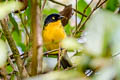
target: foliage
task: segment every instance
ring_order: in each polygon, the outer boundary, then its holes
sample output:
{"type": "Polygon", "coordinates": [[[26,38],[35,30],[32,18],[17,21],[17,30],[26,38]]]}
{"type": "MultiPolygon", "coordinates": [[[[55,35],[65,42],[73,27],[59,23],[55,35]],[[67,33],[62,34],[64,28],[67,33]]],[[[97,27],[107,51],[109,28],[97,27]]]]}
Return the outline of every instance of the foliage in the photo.
{"type": "Polygon", "coordinates": [[[106,8],[107,9],[111,11],[115,11],[118,5],[118,0],[108,0],[106,8]]]}

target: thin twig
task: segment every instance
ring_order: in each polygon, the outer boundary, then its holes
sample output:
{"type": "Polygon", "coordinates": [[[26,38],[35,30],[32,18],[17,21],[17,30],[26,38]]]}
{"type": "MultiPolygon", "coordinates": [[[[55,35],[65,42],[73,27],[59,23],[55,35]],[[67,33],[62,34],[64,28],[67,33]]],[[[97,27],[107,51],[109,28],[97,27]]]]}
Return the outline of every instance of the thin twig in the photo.
{"type": "Polygon", "coordinates": [[[97,7],[99,4],[101,0],[99,0],[99,1],[96,5],[95,7],[91,12],[85,21],[78,29],[79,32],[80,28],[84,26],[91,16],[97,8],[97,7]]]}
{"type": "Polygon", "coordinates": [[[44,0],[41,10],[41,12],[44,8],[47,1],[48,0],[44,0]]]}
{"type": "MultiPolygon", "coordinates": [[[[83,12],[85,14],[87,9],[89,8],[89,7],[93,1],[94,0],[91,0],[91,1],[85,8],[83,12]]],[[[84,16],[82,16],[80,23],[79,22],[78,27],[80,26],[84,18],[84,16]]]]}
{"type": "MultiPolygon", "coordinates": [[[[44,55],[49,55],[47,54],[51,55],[53,54],[48,54],[54,52],[59,51],[59,49],[55,49],[50,51],[44,52],[43,56],[44,55]]],[[[24,53],[20,55],[22,60],[23,59],[24,59],[28,57],[28,53],[24,53]]],[[[15,59],[14,61],[14,56],[12,55],[10,55],[10,58],[14,63],[15,59]]]]}
{"type": "Polygon", "coordinates": [[[101,4],[96,7],[97,8],[101,7],[107,0],[104,0],[101,4]]]}
{"type": "Polygon", "coordinates": [[[58,70],[60,70],[61,65],[60,61],[61,63],[61,48],[59,43],[59,47],[58,58],[58,70]]]}
{"type": "Polygon", "coordinates": [[[99,0],[95,7],[93,8],[96,9],[98,8],[96,7],[100,4],[101,0],[99,0]]]}
{"type": "Polygon", "coordinates": [[[44,55],[48,55],[50,53],[54,52],[59,51],[59,49],[55,49],[50,51],[44,52],[44,55]]]}
{"type": "MultiPolygon", "coordinates": [[[[77,11],[75,14],[75,21],[76,23],[75,22],[76,28],[77,31],[77,11]]],[[[76,1],[76,11],[77,9],[77,0],[76,1]]]]}
{"type": "MultiPolygon", "coordinates": [[[[85,21],[81,26],[80,25],[76,32],[75,33],[77,33],[78,31],[80,31],[81,27],[83,27],[97,8],[97,9],[102,6],[107,0],[104,1],[103,3],[100,4],[101,0],[98,1],[98,2],[89,15],[85,21]],[[98,6],[100,6],[98,7],[98,6]],[[102,4],[102,5],[101,4],[102,4]]],[[[75,34],[74,35],[75,35],[75,34]]]]}
{"type": "Polygon", "coordinates": [[[26,26],[24,23],[21,13],[18,15],[20,16],[21,22],[25,29],[26,33],[30,39],[30,35],[26,26]]]}
{"type": "MultiPolygon", "coordinates": [[[[66,7],[68,6],[64,4],[56,1],[54,0],[48,0],[54,3],[58,4],[62,6],[66,7]]],[[[86,15],[79,11],[73,8],[72,8],[75,12],[79,13],[79,14],[84,16],[87,17],[86,15]]]]}
{"type": "MultiPolygon", "coordinates": [[[[14,71],[12,72],[16,71],[15,72],[17,71],[18,73],[18,70],[15,66],[13,62],[10,57],[9,55],[8,60],[8,61],[12,67],[14,71]]],[[[17,79],[19,80],[18,76],[17,79]]],[[[18,75],[17,73],[16,75],[18,75]]]]}
{"type": "Polygon", "coordinates": [[[8,57],[8,61],[14,70],[14,71],[18,71],[11,59],[12,58],[8,57]]]}

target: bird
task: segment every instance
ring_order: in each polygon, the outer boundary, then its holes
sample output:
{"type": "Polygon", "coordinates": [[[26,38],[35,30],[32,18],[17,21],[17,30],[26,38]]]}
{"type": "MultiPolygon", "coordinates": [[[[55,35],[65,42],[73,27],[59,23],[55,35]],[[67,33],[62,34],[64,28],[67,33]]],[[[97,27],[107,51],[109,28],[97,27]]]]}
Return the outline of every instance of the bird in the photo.
{"type": "MultiPolygon", "coordinates": [[[[45,47],[47,50],[47,51],[56,50],[54,49],[59,49],[61,41],[65,39],[67,37],[66,34],[66,33],[63,26],[61,20],[65,17],[60,15],[61,14],[54,13],[49,15],[48,15],[45,20],[44,23],[42,34],[43,39],[43,43],[45,47]]],[[[61,63],[64,69],[65,68],[73,66],[72,65],[72,64],[70,60],[68,62],[69,57],[68,59],[68,55],[66,55],[62,58],[61,59],[61,63]]],[[[54,52],[48,53],[51,54],[58,54],[58,51],[54,52]]]]}

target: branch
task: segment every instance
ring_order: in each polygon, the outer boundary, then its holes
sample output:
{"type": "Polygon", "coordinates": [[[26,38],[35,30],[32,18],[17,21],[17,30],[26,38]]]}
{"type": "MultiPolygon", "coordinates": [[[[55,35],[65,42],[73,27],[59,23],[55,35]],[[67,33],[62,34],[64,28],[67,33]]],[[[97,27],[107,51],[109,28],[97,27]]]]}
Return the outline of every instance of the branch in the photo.
{"type": "Polygon", "coordinates": [[[26,26],[24,23],[21,13],[18,15],[20,16],[21,22],[25,29],[26,33],[30,39],[30,35],[26,26]]]}
{"type": "Polygon", "coordinates": [[[104,0],[101,4],[96,7],[97,8],[101,7],[107,0],[104,0]]]}
{"type": "Polygon", "coordinates": [[[60,70],[61,66],[60,61],[61,63],[61,47],[59,43],[59,47],[58,56],[58,70],[60,70]]]}
{"type": "Polygon", "coordinates": [[[48,55],[50,53],[54,52],[59,51],[59,49],[55,49],[50,51],[44,52],[44,55],[48,55]]]}
{"type": "Polygon", "coordinates": [[[23,61],[21,60],[19,52],[15,43],[10,32],[8,28],[8,25],[5,19],[3,20],[0,21],[0,22],[2,26],[3,31],[7,40],[12,52],[14,57],[15,57],[15,59],[19,72],[19,76],[20,78],[27,77],[28,76],[27,71],[26,71],[24,66],[23,65],[23,61]],[[24,70],[24,75],[23,73],[24,70]]]}
{"type": "Polygon", "coordinates": [[[32,46],[32,58],[31,73],[32,77],[33,76],[37,74],[37,73],[42,71],[42,58],[43,54],[42,49],[42,24],[41,26],[42,22],[41,24],[42,20],[42,13],[41,9],[40,9],[38,4],[37,1],[38,0],[32,0],[31,5],[32,3],[31,17],[32,22],[31,20],[32,24],[31,22],[32,34],[32,41],[33,39],[32,46]]]}
{"type": "Polygon", "coordinates": [[[47,1],[48,0],[44,0],[41,10],[41,12],[44,8],[47,1]]]}
{"type": "MultiPolygon", "coordinates": [[[[66,7],[68,6],[64,4],[56,1],[54,0],[48,0],[54,3],[58,4],[62,6],[66,7]]],[[[79,13],[79,14],[84,16],[87,17],[86,15],[79,11],[73,8],[72,8],[75,12],[79,13]]]]}
{"type": "Polygon", "coordinates": [[[14,70],[14,71],[18,71],[15,66],[13,62],[10,57],[9,55],[8,60],[8,61],[14,70]]]}
{"type": "MultiPolygon", "coordinates": [[[[47,55],[49,55],[47,54],[52,55],[54,54],[49,54],[50,53],[54,52],[59,51],[59,49],[55,49],[50,51],[44,52],[45,57],[47,55]]],[[[21,56],[21,60],[22,58],[23,60],[27,58],[29,56],[28,53],[24,53],[19,56],[21,56]]],[[[10,55],[10,59],[14,62],[15,62],[14,57],[13,55],[10,55]]]]}
{"type": "Polygon", "coordinates": [[[37,0],[31,0],[31,22],[32,36],[32,41],[33,39],[32,44],[32,58],[31,71],[31,75],[33,76],[37,74],[37,68],[38,64],[37,59],[38,52],[37,51],[37,8],[38,4],[37,6],[37,0]]]}
{"type": "MultiPolygon", "coordinates": [[[[37,35],[38,40],[37,38],[38,44],[38,73],[42,73],[42,69],[43,59],[43,51],[42,44],[43,46],[42,35],[42,27],[43,29],[42,22],[43,16],[42,12],[45,6],[47,0],[44,0],[43,5],[41,4],[42,5],[40,9],[39,8],[37,12],[38,12],[37,22],[38,20],[38,27],[37,31],[38,37],[37,35]]],[[[41,2],[39,3],[42,3],[42,0],[40,0],[41,2]]]]}
{"type": "MultiPolygon", "coordinates": [[[[93,1],[94,0],[91,0],[91,1],[86,7],[83,12],[85,14],[87,9],[88,9],[91,4],[93,1]]],[[[84,16],[82,16],[80,23],[79,22],[78,27],[80,26],[83,20],[84,16]]]]}
{"type": "MultiPolygon", "coordinates": [[[[77,25],[77,11],[75,14],[75,18],[76,22],[75,20],[76,24],[75,22],[76,27],[76,31],[78,26],[77,25]]],[[[76,11],[77,9],[77,0],[76,1],[76,11]]]]}
{"type": "Polygon", "coordinates": [[[0,71],[2,72],[0,74],[2,74],[4,80],[7,80],[7,73],[5,67],[6,66],[2,67],[0,71]]]}
{"type": "Polygon", "coordinates": [[[77,30],[76,30],[74,35],[78,32],[80,31],[81,27],[83,27],[90,18],[92,14],[93,14],[95,10],[101,7],[107,0],[103,1],[100,5],[101,0],[98,1],[98,2],[89,15],[85,21],[81,26],[79,26],[77,30]]]}
{"type": "MultiPolygon", "coordinates": [[[[9,55],[8,60],[8,61],[12,67],[14,71],[12,72],[16,71],[15,72],[17,71],[18,72],[17,68],[16,67],[10,57],[9,55]]],[[[19,80],[19,77],[16,78],[19,80]]],[[[18,75],[17,73],[16,75],[18,75]]]]}

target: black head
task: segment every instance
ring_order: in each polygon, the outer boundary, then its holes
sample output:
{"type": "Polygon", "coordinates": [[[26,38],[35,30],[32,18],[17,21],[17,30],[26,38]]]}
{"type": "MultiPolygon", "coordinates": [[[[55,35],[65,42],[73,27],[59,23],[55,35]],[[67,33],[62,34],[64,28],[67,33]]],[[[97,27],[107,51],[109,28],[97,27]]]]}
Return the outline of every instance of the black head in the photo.
{"type": "Polygon", "coordinates": [[[44,26],[45,26],[51,22],[54,22],[63,18],[64,17],[58,14],[55,13],[53,14],[48,15],[44,22],[44,26]]]}

